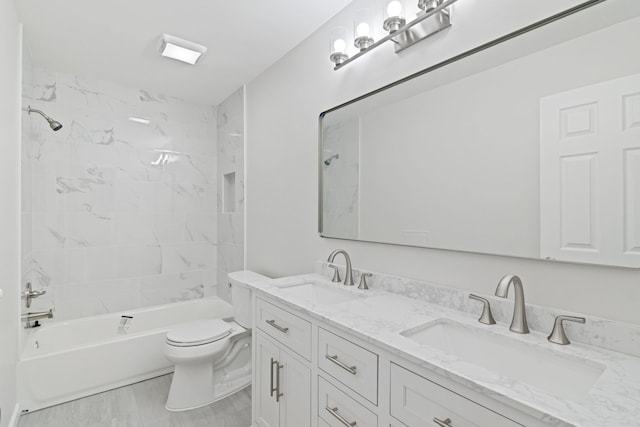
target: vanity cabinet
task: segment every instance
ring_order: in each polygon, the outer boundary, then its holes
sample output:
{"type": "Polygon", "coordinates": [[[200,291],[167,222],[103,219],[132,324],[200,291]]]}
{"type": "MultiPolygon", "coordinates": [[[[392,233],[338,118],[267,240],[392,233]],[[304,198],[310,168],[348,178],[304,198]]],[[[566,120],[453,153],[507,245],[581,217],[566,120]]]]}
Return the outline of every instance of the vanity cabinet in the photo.
{"type": "Polygon", "coordinates": [[[302,361],[296,356],[271,339],[263,331],[257,331],[254,366],[255,370],[254,385],[257,397],[254,401],[256,424],[260,427],[298,427],[311,425],[311,372],[306,362],[302,361]]]}
{"type": "Polygon", "coordinates": [[[398,365],[391,363],[390,380],[390,414],[410,427],[420,427],[428,425],[446,427],[447,425],[458,427],[516,427],[520,425],[437,384],[398,365]]]}
{"type": "Polygon", "coordinates": [[[342,427],[354,425],[364,427],[519,427],[541,427],[545,424],[526,413],[502,403],[480,392],[470,389],[387,350],[384,346],[371,343],[289,306],[268,297],[256,296],[254,300],[254,352],[253,427],[342,427]]]}

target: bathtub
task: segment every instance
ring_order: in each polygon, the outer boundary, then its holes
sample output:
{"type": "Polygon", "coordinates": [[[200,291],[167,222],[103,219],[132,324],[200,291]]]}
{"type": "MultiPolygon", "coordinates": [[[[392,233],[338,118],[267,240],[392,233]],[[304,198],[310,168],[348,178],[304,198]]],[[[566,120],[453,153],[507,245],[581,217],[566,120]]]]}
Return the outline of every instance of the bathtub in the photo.
{"type": "Polygon", "coordinates": [[[163,355],[163,346],[166,332],[175,325],[203,318],[230,318],[233,313],[231,305],[218,297],[207,298],[66,321],[45,322],[43,326],[28,331],[24,340],[24,345],[18,365],[18,401],[23,411],[32,411],[147,379],[172,372],[174,368],[163,355]],[[119,330],[122,316],[132,316],[126,332],[119,330]]]}

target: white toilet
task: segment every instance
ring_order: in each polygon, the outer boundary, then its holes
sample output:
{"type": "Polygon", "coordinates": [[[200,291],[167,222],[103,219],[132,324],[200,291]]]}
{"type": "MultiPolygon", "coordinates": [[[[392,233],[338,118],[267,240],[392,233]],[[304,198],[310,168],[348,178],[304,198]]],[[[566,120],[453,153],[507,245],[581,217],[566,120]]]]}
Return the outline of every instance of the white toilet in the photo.
{"type": "Polygon", "coordinates": [[[230,395],[251,384],[251,335],[250,330],[252,322],[251,291],[247,284],[269,279],[252,271],[239,271],[228,274],[234,315],[234,319],[207,319],[183,324],[167,332],[164,350],[165,357],[175,364],[175,369],[166,406],[169,411],[180,411],[192,409],[207,405],[230,395]]]}

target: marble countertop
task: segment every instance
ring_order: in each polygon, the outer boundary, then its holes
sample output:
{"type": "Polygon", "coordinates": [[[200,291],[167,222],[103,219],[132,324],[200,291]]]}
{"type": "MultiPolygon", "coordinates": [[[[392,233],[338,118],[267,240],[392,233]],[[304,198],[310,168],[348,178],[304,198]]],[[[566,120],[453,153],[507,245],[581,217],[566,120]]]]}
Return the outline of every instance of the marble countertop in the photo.
{"type": "Polygon", "coordinates": [[[257,291],[274,298],[279,302],[375,345],[425,368],[537,418],[550,425],[585,427],[640,427],[640,358],[633,356],[579,343],[564,346],[548,343],[545,334],[533,331],[525,335],[510,333],[507,324],[487,325],[480,324],[475,316],[439,305],[380,290],[362,291],[330,282],[326,277],[318,274],[306,274],[256,283],[252,286],[257,291]],[[454,321],[464,326],[483,329],[492,334],[496,334],[553,352],[558,356],[572,360],[580,359],[590,366],[600,366],[604,371],[585,395],[569,398],[554,395],[522,382],[510,380],[496,373],[414,341],[399,333],[442,318],[454,321]],[[333,305],[315,305],[286,291],[285,286],[311,282],[353,293],[356,298],[333,305]]]}

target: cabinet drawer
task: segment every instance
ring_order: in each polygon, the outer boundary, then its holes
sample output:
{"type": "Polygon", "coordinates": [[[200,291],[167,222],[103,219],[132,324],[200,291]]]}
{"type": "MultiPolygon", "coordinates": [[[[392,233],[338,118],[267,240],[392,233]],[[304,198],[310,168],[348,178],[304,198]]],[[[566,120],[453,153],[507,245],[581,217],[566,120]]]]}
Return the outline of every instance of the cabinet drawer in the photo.
{"type": "Polygon", "coordinates": [[[318,399],[318,410],[319,418],[331,427],[344,427],[350,424],[365,427],[377,427],[377,416],[372,412],[321,377],[319,377],[318,388],[319,388],[318,399]]]}
{"type": "Polygon", "coordinates": [[[320,368],[374,404],[378,404],[378,355],[371,352],[349,341],[319,327],[318,364],[320,368]]]}
{"type": "Polygon", "coordinates": [[[311,351],[311,323],[272,304],[258,298],[256,318],[257,327],[306,359],[310,361],[311,351]]]}
{"type": "Polygon", "coordinates": [[[391,363],[390,385],[391,405],[390,409],[391,415],[411,427],[439,426],[434,417],[444,422],[449,419],[448,424],[452,427],[515,427],[520,425],[437,384],[399,366],[391,363]]]}

